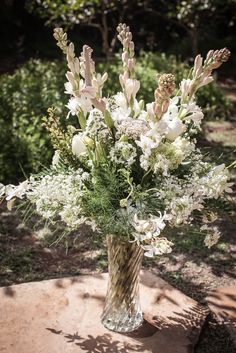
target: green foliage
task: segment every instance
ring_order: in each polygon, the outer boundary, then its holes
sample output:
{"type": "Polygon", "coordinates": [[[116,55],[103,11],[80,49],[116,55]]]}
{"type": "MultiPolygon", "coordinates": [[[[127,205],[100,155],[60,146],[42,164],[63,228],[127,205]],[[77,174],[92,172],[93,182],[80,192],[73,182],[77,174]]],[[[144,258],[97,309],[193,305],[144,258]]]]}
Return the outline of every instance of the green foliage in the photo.
{"type": "Polygon", "coordinates": [[[115,234],[129,235],[130,231],[130,225],[125,216],[120,213],[118,215],[117,211],[120,207],[120,200],[126,197],[130,190],[130,186],[127,180],[129,174],[124,170],[117,171],[115,167],[104,162],[103,165],[100,164],[99,168],[93,170],[93,179],[97,181],[92,184],[84,194],[83,201],[83,208],[86,214],[92,217],[96,222],[101,230],[105,235],[110,233],[115,234]]]}
{"type": "Polygon", "coordinates": [[[48,116],[43,118],[43,124],[49,133],[50,135],[51,142],[55,151],[60,151],[60,157],[62,157],[64,164],[68,165],[72,165],[78,168],[79,164],[78,159],[73,155],[71,147],[71,141],[76,128],[70,125],[68,127],[64,127],[62,123],[61,119],[56,116],[56,108],[48,108],[48,116]]]}
{"type": "Polygon", "coordinates": [[[42,118],[46,113],[49,106],[56,105],[60,114],[65,113],[64,105],[66,100],[63,90],[64,74],[62,65],[55,62],[42,62],[38,60],[31,60],[19,69],[13,74],[0,76],[0,83],[1,87],[0,96],[0,182],[15,182],[24,176],[22,176],[21,165],[26,175],[33,170],[37,172],[43,164],[47,165],[51,159],[52,153],[46,131],[42,124],[42,118]]]}
{"type": "Polygon", "coordinates": [[[38,14],[42,18],[47,20],[47,24],[62,25],[68,27],[73,27],[77,23],[89,21],[95,14],[100,4],[100,0],[89,0],[87,1],[83,0],[79,0],[66,2],[62,0],[26,0],[26,6],[29,11],[38,14]]]}

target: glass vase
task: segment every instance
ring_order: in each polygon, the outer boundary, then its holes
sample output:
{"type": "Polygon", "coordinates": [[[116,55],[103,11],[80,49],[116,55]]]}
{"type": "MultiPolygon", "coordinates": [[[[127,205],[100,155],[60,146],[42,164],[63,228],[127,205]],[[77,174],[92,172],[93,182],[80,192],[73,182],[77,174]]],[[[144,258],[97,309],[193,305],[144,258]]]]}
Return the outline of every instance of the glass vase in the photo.
{"type": "Polygon", "coordinates": [[[102,315],[102,323],[107,329],[118,332],[130,332],[135,330],[142,324],[143,320],[139,297],[139,276],[143,255],[143,250],[136,243],[132,243],[122,240],[122,238],[114,235],[107,236],[108,258],[109,279],[104,311],[102,315]]]}

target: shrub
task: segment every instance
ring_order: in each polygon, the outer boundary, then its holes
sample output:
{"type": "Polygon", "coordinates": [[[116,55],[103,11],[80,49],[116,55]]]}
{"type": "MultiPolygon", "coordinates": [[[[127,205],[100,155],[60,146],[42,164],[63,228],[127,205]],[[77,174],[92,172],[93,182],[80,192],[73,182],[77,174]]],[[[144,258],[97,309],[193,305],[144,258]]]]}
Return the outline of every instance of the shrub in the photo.
{"type": "Polygon", "coordinates": [[[23,177],[23,173],[28,174],[33,170],[37,172],[41,164],[47,164],[50,160],[52,155],[49,140],[41,122],[43,117],[46,113],[48,107],[56,104],[59,108],[59,112],[65,112],[64,106],[66,99],[63,87],[64,76],[62,64],[55,62],[42,62],[38,60],[31,60],[12,74],[2,75],[0,78],[1,91],[0,96],[0,182],[14,182],[23,177]]]}
{"type": "MultiPolygon", "coordinates": [[[[23,170],[26,175],[33,171],[37,172],[42,164],[47,166],[52,156],[52,151],[46,131],[42,126],[42,118],[46,113],[48,107],[57,106],[59,115],[64,116],[68,113],[65,107],[67,99],[64,93],[64,80],[65,64],[60,62],[43,62],[39,60],[31,60],[12,74],[5,74],[0,77],[1,88],[0,95],[0,182],[6,183],[15,182],[23,177],[23,170]]],[[[151,102],[153,98],[153,91],[156,86],[155,74],[164,72],[175,74],[178,83],[190,68],[186,62],[181,63],[174,55],[167,56],[163,54],[141,52],[136,67],[137,78],[142,82],[139,97],[151,102]]],[[[218,118],[225,119],[229,114],[230,104],[223,94],[221,88],[214,82],[200,90],[199,98],[199,104],[204,108],[207,119],[218,118]]],[[[105,95],[112,94],[119,89],[119,82],[117,77],[121,63],[116,56],[110,64],[100,63],[97,70],[103,72],[109,67],[109,78],[104,89],[105,95]]]]}

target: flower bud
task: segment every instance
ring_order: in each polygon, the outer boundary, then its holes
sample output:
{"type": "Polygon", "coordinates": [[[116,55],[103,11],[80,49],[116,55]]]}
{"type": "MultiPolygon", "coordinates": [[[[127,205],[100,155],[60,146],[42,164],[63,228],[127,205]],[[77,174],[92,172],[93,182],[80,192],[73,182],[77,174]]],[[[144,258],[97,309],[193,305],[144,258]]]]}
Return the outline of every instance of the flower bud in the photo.
{"type": "Polygon", "coordinates": [[[80,66],[79,59],[77,58],[75,58],[74,62],[75,72],[78,76],[80,73],[80,66]]]}
{"type": "Polygon", "coordinates": [[[85,154],[87,150],[85,143],[83,141],[82,134],[76,134],[72,139],[72,150],[73,154],[74,154],[79,157],[81,154],[85,154]]]}
{"type": "Polygon", "coordinates": [[[130,59],[129,58],[128,63],[127,65],[129,70],[132,71],[134,67],[135,63],[135,60],[134,59],[130,59]]]}
{"type": "Polygon", "coordinates": [[[67,48],[68,54],[70,56],[73,58],[75,56],[74,51],[74,44],[71,42],[67,48]]]}
{"type": "Polygon", "coordinates": [[[132,96],[134,99],[140,87],[140,82],[138,80],[134,79],[127,79],[125,83],[125,93],[128,100],[129,102],[132,96]]]}
{"type": "Polygon", "coordinates": [[[144,109],[144,100],[140,100],[138,104],[139,104],[139,109],[142,110],[144,109]]]}
{"type": "Polygon", "coordinates": [[[132,41],[130,41],[129,46],[128,46],[130,51],[134,51],[134,42],[132,41]]]}
{"type": "Polygon", "coordinates": [[[94,146],[94,142],[93,139],[89,138],[91,137],[86,136],[83,138],[83,142],[86,143],[84,144],[91,148],[95,147],[94,146]]]}
{"type": "Polygon", "coordinates": [[[220,49],[216,55],[213,54],[213,56],[215,59],[216,60],[221,62],[225,62],[228,61],[229,58],[231,53],[230,52],[227,48],[222,48],[224,49],[220,49]]]}
{"type": "Polygon", "coordinates": [[[165,93],[169,96],[170,96],[174,93],[175,87],[175,76],[171,74],[164,74],[160,76],[158,80],[159,89],[164,93],[165,93]]]}
{"type": "Polygon", "coordinates": [[[76,83],[73,75],[72,72],[69,71],[66,73],[66,77],[73,87],[76,87],[76,83]]]}
{"type": "Polygon", "coordinates": [[[122,59],[123,63],[127,64],[128,62],[129,57],[127,51],[126,51],[122,53],[122,59]]]}
{"type": "Polygon", "coordinates": [[[120,202],[120,207],[123,208],[127,207],[128,205],[128,200],[126,199],[121,199],[120,202]]]}
{"type": "Polygon", "coordinates": [[[198,75],[202,72],[202,68],[203,58],[202,59],[201,55],[197,55],[194,62],[193,77],[198,77],[198,75]]]}
{"type": "Polygon", "coordinates": [[[148,115],[151,119],[155,117],[155,113],[154,108],[155,103],[153,102],[151,103],[146,104],[146,108],[148,115]]]}
{"type": "Polygon", "coordinates": [[[130,45],[129,39],[125,39],[123,43],[124,47],[124,48],[128,49],[129,47],[129,43],[130,45]]]}

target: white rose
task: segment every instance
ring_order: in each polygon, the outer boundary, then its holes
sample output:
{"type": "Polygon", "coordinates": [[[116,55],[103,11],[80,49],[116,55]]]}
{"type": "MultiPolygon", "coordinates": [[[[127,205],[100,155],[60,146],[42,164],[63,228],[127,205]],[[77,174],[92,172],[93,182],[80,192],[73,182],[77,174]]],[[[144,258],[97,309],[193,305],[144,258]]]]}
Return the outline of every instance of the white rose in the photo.
{"type": "Polygon", "coordinates": [[[173,141],[180,135],[184,132],[186,128],[182,121],[178,118],[174,118],[174,119],[167,121],[167,132],[166,136],[169,140],[173,141]]]}
{"type": "Polygon", "coordinates": [[[86,153],[87,149],[85,144],[84,143],[82,138],[82,134],[76,134],[78,135],[74,135],[74,137],[72,139],[72,151],[74,155],[80,156],[82,154],[86,153]]]}

